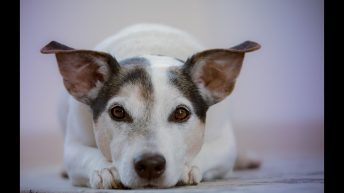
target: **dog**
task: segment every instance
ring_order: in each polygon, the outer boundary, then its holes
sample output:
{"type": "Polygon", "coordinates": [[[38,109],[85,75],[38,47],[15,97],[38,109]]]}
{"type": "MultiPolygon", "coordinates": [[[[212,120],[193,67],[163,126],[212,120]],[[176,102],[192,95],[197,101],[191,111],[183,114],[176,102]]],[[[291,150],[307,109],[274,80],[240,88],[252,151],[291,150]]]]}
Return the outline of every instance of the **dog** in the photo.
{"type": "Polygon", "coordinates": [[[231,122],[222,115],[228,115],[228,102],[241,68],[245,53],[260,49],[260,44],[250,41],[246,41],[234,47],[222,49],[206,49],[191,35],[178,29],[158,24],[138,24],[126,28],[97,45],[94,50],[75,49],[54,41],[51,42],[41,49],[42,54],[55,54],[66,91],[60,102],[59,109],[59,119],[64,130],[64,166],[73,185],[90,187],[100,189],[125,188],[168,188],[177,185],[194,185],[203,181],[229,177],[235,165],[242,168],[257,166],[255,160],[237,159],[237,152],[231,122]]]}

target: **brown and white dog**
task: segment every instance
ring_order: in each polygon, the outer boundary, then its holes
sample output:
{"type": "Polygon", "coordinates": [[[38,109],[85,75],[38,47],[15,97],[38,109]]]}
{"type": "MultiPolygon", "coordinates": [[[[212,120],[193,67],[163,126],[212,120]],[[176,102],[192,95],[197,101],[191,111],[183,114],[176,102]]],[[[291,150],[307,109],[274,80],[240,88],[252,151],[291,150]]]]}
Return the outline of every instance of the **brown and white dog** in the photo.
{"type": "MultiPolygon", "coordinates": [[[[228,49],[216,49],[204,50],[203,46],[189,34],[167,26],[152,24],[138,24],[125,29],[100,43],[94,50],[84,50],[74,49],[53,41],[44,47],[40,52],[48,54],[52,53],[56,55],[58,65],[67,92],[60,105],[59,118],[65,130],[64,155],[64,163],[69,177],[74,185],[108,189],[125,187],[132,188],[154,187],[163,188],[171,187],[177,184],[197,184],[202,180],[209,180],[217,178],[228,178],[235,164],[237,152],[232,128],[229,119],[218,118],[225,113],[228,114],[228,96],[232,91],[241,68],[245,53],[259,49],[259,44],[249,41],[228,49]]],[[[250,160],[244,160],[248,165],[250,160]]]]}

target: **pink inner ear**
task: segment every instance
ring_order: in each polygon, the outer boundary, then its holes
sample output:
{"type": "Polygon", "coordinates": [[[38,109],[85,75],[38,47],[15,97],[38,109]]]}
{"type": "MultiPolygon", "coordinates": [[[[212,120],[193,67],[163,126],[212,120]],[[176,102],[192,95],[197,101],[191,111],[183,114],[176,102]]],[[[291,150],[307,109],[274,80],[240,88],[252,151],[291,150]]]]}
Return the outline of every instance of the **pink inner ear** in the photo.
{"type": "Polygon", "coordinates": [[[208,63],[203,66],[203,72],[201,77],[200,78],[202,81],[203,79],[204,86],[208,89],[212,91],[218,90],[220,88],[224,85],[226,81],[226,77],[222,69],[219,67],[211,63],[208,63]]]}
{"type": "Polygon", "coordinates": [[[76,70],[73,71],[67,70],[65,72],[64,80],[67,91],[68,90],[72,92],[77,96],[81,97],[87,93],[93,88],[96,86],[96,82],[99,81],[103,82],[104,78],[101,73],[97,72],[98,66],[97,64],[89,63],[74,69],[76,70]]]}
{"type": "Polygon", "coordinates": [[[89,91],[96,86],[97,81],[104,82],[104,75],[98,71],[100,66],[96,63],[95,63],[93,59],[85,57],[81,58],[64,57],[64,55],[57,54],[59,63],[60,71],[64,79],[64,83],[67,90],[73,95],[77,98],[82,98],[86,97],[89,91]]]}
{"type": "Polygon", "coordinates": [[[216,92],[219,97],[223,97],[229,94],[232,90],[234,86],[236,76],[237,77],[238,72],[239,69],[234,66],[230,65],[219,65],[211,63],[206,63],[203,67],[203,72],[200,78],[203,82],[204,85],[208,90],[212,92],[216,92]]]}
{"type": "Polygon", "coordinates": [[[215,49],[211,50],[208,50],[198,53],[192,57],[192,61],[194,65],[192,71],[191,71],[193,79],[195,83],[201,85],[202,89],[204,87],[201,91],[203,95],[206,99],[209,104],[214,104],[222,100],[231,93],[234,87],[236,78],[239,74],[242,64],[244,56],[244,53],[240,52],[233,52],[229,50],[219,49],[215,49]]]}

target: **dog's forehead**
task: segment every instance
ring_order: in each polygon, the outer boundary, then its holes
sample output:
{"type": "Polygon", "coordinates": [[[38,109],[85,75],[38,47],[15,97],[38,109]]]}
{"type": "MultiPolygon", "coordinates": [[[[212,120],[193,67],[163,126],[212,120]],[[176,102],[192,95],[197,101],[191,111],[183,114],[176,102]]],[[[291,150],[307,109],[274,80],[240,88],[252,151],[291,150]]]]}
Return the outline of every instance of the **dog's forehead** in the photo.
{"type": "Polygon", "coordinates": [[[176,95],[180,95],[189,100],[195,110],[195,112],[200,119],[204,121],[207,107],[199,94],[196,86],[192,83],[191,78],[182,70],[183,61],[176,58],[164,56],[147,55],[145,56],[139,56],[126,59],[119,62],[122,67],[118,73],[111,76],[109,80],[105,83],[98,96],[91,105],[93,112],[93,119],[96,121],[100,114],[104,112],[111,102],[120,92],[129,88],[136,88],[140,96],[137,100],[141,100],[146,106],[150,106],[158,101],[168,100],[171,96],[167,94],[168,90],[167,88],[174,88],[176,95]]]}

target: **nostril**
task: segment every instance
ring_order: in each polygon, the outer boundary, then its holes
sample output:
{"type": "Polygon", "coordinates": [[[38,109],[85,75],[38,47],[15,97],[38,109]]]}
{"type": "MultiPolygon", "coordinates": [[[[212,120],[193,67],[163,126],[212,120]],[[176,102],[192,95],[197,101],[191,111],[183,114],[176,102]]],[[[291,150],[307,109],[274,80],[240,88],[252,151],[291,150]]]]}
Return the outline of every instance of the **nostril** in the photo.
{"type": "Polygon", "coordinates": [[[139,156],[134,159],[134,167],[136,172],[141,178],[148,179],[152,179],[160,177],[164,172],[165,170],[166,161],[164,157],[158,154],[144,154],[139,156]]]}
{"type": "Polygon", "coordinates": [[[136,167],[136,168],[139,172],[143,172],[144,171],[146,167],[142,164],[138,164],[136,167]]]}
{"type": "Polygon", "coordinates": [[[157,171],[162,171],[164,168],[164,166],[162,165],[157,165],[154,169],[157,171]]]}

